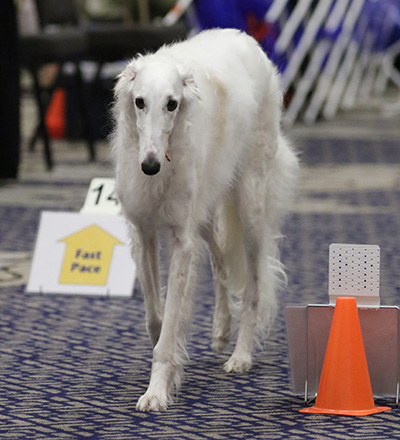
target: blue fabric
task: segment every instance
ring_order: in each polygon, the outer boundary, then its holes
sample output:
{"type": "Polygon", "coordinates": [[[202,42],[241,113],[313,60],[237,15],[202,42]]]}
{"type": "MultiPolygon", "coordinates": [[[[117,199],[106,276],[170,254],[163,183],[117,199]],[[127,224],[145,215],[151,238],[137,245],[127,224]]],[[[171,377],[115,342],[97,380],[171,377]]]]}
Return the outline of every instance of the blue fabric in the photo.
{"type": "Polygon", "coordinates": [[[225,28],[230,27],[243,30],[247,30],[246,18],[249,13],[254,14],[259,20],[263,20],[267,11],[271,4],[271,0],[196,0],[195,3],[197,12],[202,29],[217,27],[225,28]]]}
{"type": "Polygon", "coordinates": [[[198,17],[202,29],[207,29],[216,27],[225,28],[235,28],[245,30],[246,25],[245,18],[241,15],[239,7],[239,0],[199,0],[195,2],[198,17]]]}
{"type": "Polygon", "coordinates": [[[272,0],[196,0],[195,3],[198,20],[201,29],[208,29],[217,27],[222,28],[236,28],[246,32],[254,36],[259,42],[267,53],[271,55],[273,51],[274,44],[278,35],[279,24],[271,23],[263,29],[261,29],[260,36],[255,35],[255,30],[250,27],[249,20],[252,19],[258,21],[255,24],[261,27],[264,26],[264,21],[265,15],[272,3],[272,0]]]}

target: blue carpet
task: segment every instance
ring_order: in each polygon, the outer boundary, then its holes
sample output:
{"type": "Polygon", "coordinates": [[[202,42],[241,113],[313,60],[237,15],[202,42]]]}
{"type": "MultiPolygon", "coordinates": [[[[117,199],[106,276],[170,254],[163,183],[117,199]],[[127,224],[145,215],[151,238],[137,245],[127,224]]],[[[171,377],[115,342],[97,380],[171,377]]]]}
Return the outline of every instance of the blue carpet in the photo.
{"type": "MultiPolygon", "coordinates": [[[[146,390],[151,366],[151,346],[145,329],[143,297],[136,291],[131,299],[105,299],[80,297],[28,295],[24,293],[24,285],[0,288],[0,439],[194,439],[400,439],[400,414],[398,409],[364,418],[298,414],[303,405],[302,399],[293,395],[290,388],[283,307],[288,304],[326,303],[328,288],[328,247],[331,242],[377,244],[381,246],[381,299],[386,305],[399,303],[400,233],[400,187],[368,189],[325,189],[322,185],[304,191],[285,225],[281,254],[288,271],[289,284],[280,297],[280,312],[265,350],[256,354],[253,370],[243,375],[227,375],[221,367],[229,356],[232,345],[222,354],[213,354],[210,344],[213,306],[211,275],[206,266],[197,297],[192,332],[188,347],[190,357],[183,386],[174,405],[163,414],[139,413],[135,411],[136,400],[146,390]]],[[[400,147],[395,141],[376,142],[361,140],[310,139],[301,141],[303,163],[310,168],[328,165],[332,167],[355,164],[400,164],[400,147]]],[[[0,251],[20,252],[33,250],[40,209],[34,206],[21,206],[14,202],[0,206],[0,251]]],[[[51,186],[54,194],[59,187],[69,186],[67,182],[47,183],[21,180],[17,186],[34,194],[38,187],[51,186]]],[[[73,183],[70,190],[85,193],[87,183],[73,183]]],[[[55,199],[45,209],[61,209],[55,199]]],[[[377,404],[394,404],[390,401],[376,400],[377,404]]],[[[0,188],[3,194],[9,190],[7,185],[0,188]]]]}

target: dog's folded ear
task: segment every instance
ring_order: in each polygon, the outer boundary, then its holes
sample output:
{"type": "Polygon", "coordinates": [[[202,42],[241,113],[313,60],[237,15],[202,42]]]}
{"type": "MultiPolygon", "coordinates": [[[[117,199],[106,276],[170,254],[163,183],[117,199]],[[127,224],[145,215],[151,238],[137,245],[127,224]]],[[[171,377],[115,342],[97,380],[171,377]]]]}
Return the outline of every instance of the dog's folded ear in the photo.
{"type": "Polygon", "coordinates": [[[201,100],[201,94],[199,89],[195,80],[193,71],[185,66],[181,65],[176,66],[182,78],[184,88],[183,91],[184,98],[190,100],[194,99],[201,100]]]}
{"type": "Polygon", "coordinates": [[[123,91],[127,91],[130,86],[132,82],[136,77],[138,69],[138,62],[141,57],[139,56],[133,59],[117,77],[116,79],[118,80],[114,91],[117,98],[123,91]]]}
{"type": "Polygon", "coordinates": [[[127,78],[128,80],[132,81],[136,78],[137,72],[137,68],[136,63],[137,62],[133,61],[132,62],[128,64],[123,73],[127,78]]]}
{"type": "Polygon", "coordinates": [[[135,79],[142,60],[143,56],[139,54],[137,57],[132,59],[121,74],[120,73],[119,77],[123,77],[127,80],[129,81],[133,81],[135,79]]]}
{"type": "Polygon", "coordinates": [[[122,114],[125,118],[129,118],[132,122],[135,118],[135,113],[132,109],[133,107],[132,90],[135,78],[137,74],[138,68],[138,58],[135,58],[128,64],[122,72],[116,78],[117,81],[115,85],[114,91],[114,95],[115,101],[113,107],[113,114],[115,119],[118,119],[122,114]]]}

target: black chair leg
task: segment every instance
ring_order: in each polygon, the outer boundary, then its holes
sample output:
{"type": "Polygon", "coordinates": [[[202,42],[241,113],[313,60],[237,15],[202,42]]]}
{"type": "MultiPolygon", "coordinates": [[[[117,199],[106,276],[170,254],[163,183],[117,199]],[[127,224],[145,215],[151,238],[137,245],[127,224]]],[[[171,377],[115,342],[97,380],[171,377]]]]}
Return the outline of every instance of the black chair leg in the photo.
{"type": "MultiPolygon", "coordinates": [[[[49,89],[44,89],[40,86],[40,97],[44,113],[46,114],[52,97],[54,91],[54,87],[49,89]],[[46,99],[43,99],[43,96],[46,92],[46,99]]],[[[41,135],[41,122],[39,121],[35,130],[29,141],[29,151],[34,152],[36,143],[40,137],[41,135]]]]}
{"type": "Polygon", "coordinates": [[[42,92],[39,81],[37,69],[32,69],[31,72],[33,79],[35,95],[39,113],[39,119],[40,133],[43,140],[44,148],[45,160],[48,171],[53,168],[53,162],[49,136],[47,130],[45,120],[45,116],[46,112],[45,110],[45,106],[42,99],[42,92]]]}
{"type": "Polygon", "coordinates": [[[94,83],[97,84],[101,84],[101,77],[102,69],[104,64],[101,60],[100,62],[98,62],[96,73],[94,80],[94,83]]]}
{"type": "Polygon", "coordinates": [[[29,150],[30,152],[34,152],[36,143],[40,136],[40,133],[41,127],[39,122],[35,130],[29,141],[29,150]]]}
{"type": "Polygon", "coordinates": [[[96,157],[95,144],[94,139],[93,132],[91,128],[90,117],[88,106],[87,99],[85,99],[85,93],[84,86],[81,69],[80,68],[79,63],[76,63],[76,80],[78,99],[80,110],[83,120],[83,127],[84,131],[89,152],[90,161],[95,161],[96,157]]]}

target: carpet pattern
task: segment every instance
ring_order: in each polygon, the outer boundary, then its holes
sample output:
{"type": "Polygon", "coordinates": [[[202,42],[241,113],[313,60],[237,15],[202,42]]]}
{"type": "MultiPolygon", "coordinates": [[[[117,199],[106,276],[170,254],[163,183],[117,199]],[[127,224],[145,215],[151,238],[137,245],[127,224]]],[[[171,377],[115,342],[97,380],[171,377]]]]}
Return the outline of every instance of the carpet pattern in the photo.
{"type": "MultiPolygon", "coordinates": [[[[232,349],[232,344],[221,354],[213,354],[210,342],[212,324],[213,298],[210,270],[205,266],[196,301],[185,381],[174,405],[163,414],[135,412],[136,401],[147,387],[151,364],[151,346],[145,329],[143,297],[137,290],[131,299],[113,299],[25,294],[24,290],[41,210],[77,210],[82,206],[90,177],[113,175],[106,162],[88,167],[83,159],[75,159],[79,152],[61,144],[57,168],[51,176],[40,171],[40,157],[25,156],[21,179],[17,182],[5,182],[0,190],[0,439],[189,439],[400,439],[400,414],[398,409],[364,418],[298,414],[303,405],[302,399],[293,395],[290,386],[283,306],[290,304],[326,303],[328,288],[328,247],[331,242],[373,244],[381,245],[381,304],[396,305],[400,303],[400,137],[396,118],[382,120],[381,136],[378,121],[361,117],[349,138],[346,127],[347,119],[315,129],[293,131],[292,138],[299,147],[303,164],[303,177],[298,196],[285,225],[280,254],[287,268],[290,283],[280,297],[280,312],[265,350],[256,354],[253,368],[248,374],[228,375],[221,369],[232,349]]],[[[377,404],[395,404],[389,400],[376,399],[377,404]]]]}

